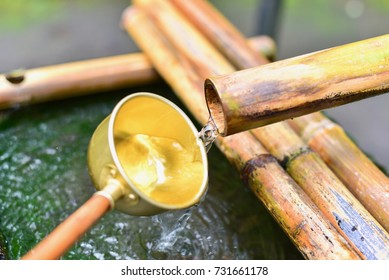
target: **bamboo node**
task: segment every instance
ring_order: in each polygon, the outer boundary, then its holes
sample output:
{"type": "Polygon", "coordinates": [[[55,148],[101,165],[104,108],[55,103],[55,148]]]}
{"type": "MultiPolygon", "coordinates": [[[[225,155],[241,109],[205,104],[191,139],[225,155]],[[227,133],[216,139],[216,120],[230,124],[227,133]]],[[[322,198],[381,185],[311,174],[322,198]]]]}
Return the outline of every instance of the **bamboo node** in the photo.
{"type": "Polygon", "coordinates": [[[306,146],[302,146],[304,147],[301,147],[296,151],[289,155],[285,155],[279,162],[282,167],[287,170],[289,165],[297,158],[302,155],[312,153],[312,150],[308,147],[306,146]]]}
{"type": "Polygon", "coordinates": [[[301,134],[301,136],[306,143],[307,143],[317,135],[321,134],[323,132],[328,129],[332,129],[333,127],[338,126],[337,124],[326,118],[327,119],[323,119],[319,122],[308,122],[306,126],[301,134]]]}
{"type": "Polygon", "coordinates": [[[241,173],[241,177],[243,181],[246,185],[249,185],[249,179],[253,172],[258,168],[265,168],[268,164],[273,163],[277,163],[278,165],[277,159],[273,156],[269,154],[261,154],[255,157],[254,157],[247,161],[246,162],[242,169],[241,173]]]}

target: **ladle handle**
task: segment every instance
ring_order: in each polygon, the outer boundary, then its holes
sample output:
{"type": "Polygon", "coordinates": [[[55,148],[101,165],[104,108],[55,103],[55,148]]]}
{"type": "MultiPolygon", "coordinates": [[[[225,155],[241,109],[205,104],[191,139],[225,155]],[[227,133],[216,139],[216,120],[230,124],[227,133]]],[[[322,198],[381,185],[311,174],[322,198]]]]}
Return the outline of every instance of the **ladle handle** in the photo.
{"type": "Polygon", "coordinates": [[[306,114],[389,92],[389,35],[369,39],[297,57],[291,58],[249,69],[239,71],[223,76],[211,77],[205,81],[205,95],[210,113],[218,128],[219,133],[225,136],[306,114]]]}
{"type": "Polygon", "coordinates": [[[107,197],[97,194],[94,195],[78,209],[72,214],[30,251],[20,259],[25,260],[51,260],[58,259],[91,227],[111,208],[111,202],[107,197]]]}

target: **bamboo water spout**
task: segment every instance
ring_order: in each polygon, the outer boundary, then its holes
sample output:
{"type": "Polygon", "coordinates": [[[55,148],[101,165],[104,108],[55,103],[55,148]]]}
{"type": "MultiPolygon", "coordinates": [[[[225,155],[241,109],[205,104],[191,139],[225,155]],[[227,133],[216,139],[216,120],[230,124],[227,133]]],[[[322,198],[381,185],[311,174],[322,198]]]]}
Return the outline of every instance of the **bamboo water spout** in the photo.
{"type": "Polygon", "coordinates": [[[222,135],[228,135],[296,117],[321,110],[389,92],[389,35],[378,37],[333,48],[326,50],[288,59],[222,76],[209,78],[205,82],[205,94],[209,111],[219,130],[222,135]]]}

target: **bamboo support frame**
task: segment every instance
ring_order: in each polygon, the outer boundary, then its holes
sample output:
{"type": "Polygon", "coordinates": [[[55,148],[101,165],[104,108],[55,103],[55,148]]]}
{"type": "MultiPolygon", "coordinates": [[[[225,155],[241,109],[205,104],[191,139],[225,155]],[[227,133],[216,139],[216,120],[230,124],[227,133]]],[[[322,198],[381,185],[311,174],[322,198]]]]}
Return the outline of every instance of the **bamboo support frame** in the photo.
{"type": "MultiPolygon", "coordinates": [[[[356,253],[323,217],[307,196],[279,165],[276,160],[263,149],[260,143],[248,132],[244,132],[227,138],[218,138],[218,145],[228,158],[239,167],[243,168],[246,180],[256,194],[264,203],[305,257],[311,259],[360,258],[356,253]],[[243,141],[251,144],[250,146],[239,144],[243,141]]],[[[140,9],[129,9],[124,13],[123,24],[141,48],[148,56],[158,71],[172,87],[202,125],[206,122],[208,114],[204,100],[202,87],[204,75],[212,73],[215,69],[222,72],[234,69],[220,57],[224,62],[211,65],[207,56],[202,56],[200,49],[196,45],[201,44],[203,49],[207,48],[207,54],[216,52],[210,44],[181,18],[179,27],[181,31],[178,36],[181,40],[170,40],[176,31],[170,30],[170,35],[165,33],[169,28],[160,24],[155,17],[147,17],[142,11],[150,12],[149,16],[154,11],[164,15],[166,20],[171,21],[176,20],[176,14],[166,14],[166,3],[152,3],[152,9],[144,8],[145,1],[134,1],[140,9]],[[193,53],[187,52],[182,54],[180,44],[189,42],[191,43],[193,53]],[[198,34],[194,40],[193,33],[198,34]]]]}
{"type": "MultiPolygon", "coordinates": [[[[318,112],[288,121],[288,123],[304,140],[311,148],[321,156],[331,169],[385,229],[389,232],[389,201],[388,197],[389,191],[389,178],[372,162],[368,158],[350,139],[339,125],[336,125],[322,114],[318,112]]],[[[231,26],[225,18],[209,4],[202,0],[188,1],[181,1],[171,0],[176,6],[182,12],[206,35],[208,39],[238,65],[239,69],[258,66],[258,53],[249,48],[237,48],[232,44],[226,44],[232,41],[240,41],[244,38],[242,34],[231,26]],[[205,31],[211,24],[213,32],[209,34],[205,31]],[[243,52],[245,56],[251,59],[239,59],[243,52]],[[212,35],[215,33],[220,34],[216,40],[212,35]]],[[[382,63],[382,59],[385,59],[385,52],[381,52],[377,57],[372,59],[373,68],[382,73],[386,66],[382,63]]],[[[379,46],[384,42],[378,42],[379,46]]],[[[370,67],[365,67],[370,71],[370,67]]]]}
{"type": "MultiPolygon", "coordinates": [[[[0,109],[3,109],[15,106],[32,104],[78,96],[100,92],[120,89],[132,86],[140,86],[161,80],[159,76],[147,58],[141,53],[132,53],[128,54],[61,64],[31,69],[23,71],[16,71],[6,74],[0,75],[0,109]]],[[[271,58],[275,56],[275,43],[269,36],[257,36],[249,39],[248,42],[250,46],[259,51],[265,56],[271,58]]]]}
{"type": "Polygon", "coordinates": [[[321,113],[316,113],[288,121],[289,124],[315,152],[317,152],[326,163],[355,196],[389,233],[389,179],[350,139],[341,127],[327,118],[321,113]]]}
{"type": "Polygon", "coordinates": [[[290,175],[311,198],[318,207],[335,228],[349,241],[352,246],[368,259],[389,259],[389,236],[385,230],[381,227],[371,215],[349,191],[339,179],[333,173],[317,154],[308,148],[303,142],[285,122],[274,124],[257,129],[251,131],[264,145],[270,153],[280,161],[290,175]]]}

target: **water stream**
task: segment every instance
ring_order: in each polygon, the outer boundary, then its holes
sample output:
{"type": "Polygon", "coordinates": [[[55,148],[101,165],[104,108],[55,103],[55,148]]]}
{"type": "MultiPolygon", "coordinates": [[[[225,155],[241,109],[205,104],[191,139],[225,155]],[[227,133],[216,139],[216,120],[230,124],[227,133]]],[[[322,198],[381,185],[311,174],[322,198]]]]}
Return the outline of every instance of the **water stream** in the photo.
{"type": "Polygon", "coordinates": [[[219,133],[216,125],[212,117],[209,117],[209,119],[205,125],[203,126],[199,132],[198,136],[201,141],[203,142],[207,152],[209,151],[212,146],[213,143],[216,139],[219,133]]]}

